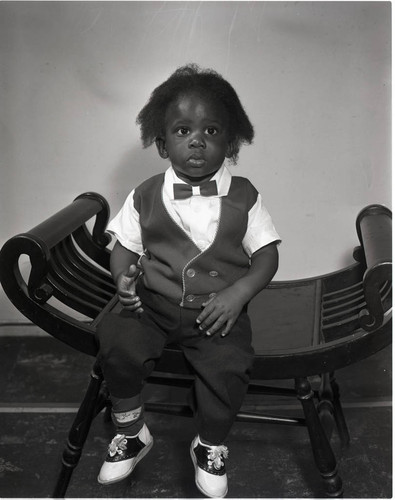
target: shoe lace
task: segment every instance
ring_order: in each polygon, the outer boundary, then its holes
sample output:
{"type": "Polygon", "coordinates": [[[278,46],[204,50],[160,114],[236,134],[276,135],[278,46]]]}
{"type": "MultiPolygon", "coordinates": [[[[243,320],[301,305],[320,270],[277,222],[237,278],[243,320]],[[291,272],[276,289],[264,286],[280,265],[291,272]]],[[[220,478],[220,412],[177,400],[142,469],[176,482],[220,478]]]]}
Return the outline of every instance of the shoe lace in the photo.
{"type": "Polygon", "coordinates": [[[228,448],[223,445],[219,445],[221,446],[210,446],[207,453],[208,453],[208,465],[210,466],[214,466],[215,470],[219,470],[224,466],[224,462],[223,459],[224,459],[228,458],[229,454],[228,448]]]}
{"type": "Polygon", "coordinates": [[[121,434],[117,434],[113,439],[110,444],[108,450],[109,455],[112,457],[118,453],[118,454],[122,454],[126,449],[127,445],[127,440],[125,436],[121,434]]]}

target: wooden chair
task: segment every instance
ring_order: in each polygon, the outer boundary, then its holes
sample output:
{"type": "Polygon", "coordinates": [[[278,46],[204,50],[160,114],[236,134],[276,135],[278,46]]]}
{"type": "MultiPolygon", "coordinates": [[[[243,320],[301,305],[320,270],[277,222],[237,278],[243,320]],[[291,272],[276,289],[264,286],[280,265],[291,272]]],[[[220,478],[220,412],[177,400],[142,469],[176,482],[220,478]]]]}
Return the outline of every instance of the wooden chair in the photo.
{"type": "MultiPolygon", "coordinates": [[[[299,400],[304,411],[304,418],[273,416],[241,411],[237,417],[238,421],[307,426],[316,465],[322,477],[327,496],[338,497],[342,495],[342,483],[330,442],[330,436],[334,423],[344,446],[349,443],[349,434],[340,403],[339,390],[334,375],[335,371],[369,356],[391,344],[391,211],[381,205],[369,205],[358,214],[356,225],[360,246],[354,250],[355,264],[328,275],[293,281],[274,281],[251,302],[249,309],[254,329],[253,343],[256,353],[249,394],[290,396],[299,400]],[[294,379],[294,389],[268,386],[263,381],[294,379]],[[311,377],[321,379],[320,390],[312,390],[311,377]]],[[[94,336],[96,326],[104,313],[119,307],[109,269],[110,251],[106,248],[111,238],[105,232],[110,210],[105,199],[96,193],[84,193],[68,206],[26,233],[17,235],[5,243],[0,254],[0,279],[6,293],[15,306],[31,321],[56,338],[83,353],[95,357],[97,348],[94,336]],[[23,279],[20,267],[20,258],[24,253],[29,257],[31,266],[29,278],[23,279]],[[94,224],[85,224],[94,216],[94,224]]],[[[94,362],[91,379],[86,394],[73,423],[63,455],[62,467],[54,492],[54,497],[64,497],[73,470],[77,465],[93,419],[108,403],[107,392],[99,366],[94,362]]],[[[191,371],[177,346],[169,346],[165,350],[149,383],[186,387],[192,384],[191,371]]],[[[146,410],[184,416],[191,416],[190,407],[147,401],[146,410]]]]}

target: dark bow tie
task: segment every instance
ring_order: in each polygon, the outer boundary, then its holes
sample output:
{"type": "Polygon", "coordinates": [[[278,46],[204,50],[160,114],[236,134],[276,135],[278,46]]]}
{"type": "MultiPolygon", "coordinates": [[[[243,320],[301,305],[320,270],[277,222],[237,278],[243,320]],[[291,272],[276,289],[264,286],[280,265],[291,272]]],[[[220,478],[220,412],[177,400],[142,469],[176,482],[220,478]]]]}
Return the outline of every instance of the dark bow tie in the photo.
{"type": "MultiPolygon", "coordinates": [[[[193,191],[191,185],[188,184],[178,183],[173,184],[174,194],[174,199],[186,199],[192,196],[193,191]]],[[[216,181],[215,180],[209,181],[199,186],[200,188],[200,196],[213,196],[218,194],[217,185],[216,181]]]]}

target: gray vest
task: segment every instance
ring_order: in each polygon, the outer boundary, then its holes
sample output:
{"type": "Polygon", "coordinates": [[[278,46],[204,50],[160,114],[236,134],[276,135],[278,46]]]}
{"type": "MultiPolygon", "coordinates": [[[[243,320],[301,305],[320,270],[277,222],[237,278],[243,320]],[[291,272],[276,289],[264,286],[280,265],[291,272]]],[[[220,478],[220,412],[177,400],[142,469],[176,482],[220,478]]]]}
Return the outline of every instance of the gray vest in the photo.
{"type": "Polygon", "coordinates": [[[232,284],[249,270],[250,260],[241,245],[247,229],[249,211],[255,203],[258,193],[248,179],[233,176],[228,195],[220,198],[221,202],[219,225],[214,241],[206,250],[201,251],[183,229],[175,222],[167,211],[162,199],[162,188],[165,174],[159,174],[142,183],[135,191],[134,200],[135,207],[140,216],[144,254],[139,262],[143,272],[142,278],[145,288],[157,292],[183,307],[198,309],[214,294],[232,284]]]}

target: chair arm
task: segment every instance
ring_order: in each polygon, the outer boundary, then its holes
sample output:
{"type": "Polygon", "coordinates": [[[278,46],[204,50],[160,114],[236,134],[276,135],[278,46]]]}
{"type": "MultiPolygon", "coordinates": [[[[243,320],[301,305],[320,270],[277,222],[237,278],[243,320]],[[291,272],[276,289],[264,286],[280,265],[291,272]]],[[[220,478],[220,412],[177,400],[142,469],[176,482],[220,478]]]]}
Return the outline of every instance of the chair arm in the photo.
{"type": "Polygon", "coordinates": [[[392,280],[392,214],[389,209],[381,205],[370,205],[363,209],[357,216],[356,225],[357,233],[361,244],[366,265],[366,270],[364,274],[363,283],[365,298],[367,309],[363,311],[360,316],[360,325],[367,331],[371,331],[379,328],[390,315],[391,311],[384,311],[381,291],[386,283],[390,284],[392,280]]]}
{"type": "Polygon", "coordinates": [[[111,238],[104,233],[109,216],[109,208],[106,200],[98,194],[92,193],[85,193],[78,197],[72,203],[29,231],[15,236],[7,241],[3,246],[0,252],[0,281],[6,294],[18,310],[33,322],[55,337],[78,350],[94,356],[97,350],[94,335],[94,327],[78,320],[46,302],[53,294],[53,287],[48,283],[47,276],[50,271],[52,256],[52,250],[72,235],[76,239],[82,240],[88,250],[86,254],[92,253],[98,262],[108,259],[109,251],[105,248],[111,238]],[[28,284],[22,275],[20,267],[20,259],[21,255],[27,255],[30,261],[31,267],[28,284]],[[84,237],[84,232],[89,233],[85,223],[96,215],[91,235],[84,237]]]}
{"type": "Polygon", "coordinates": [[[77,197],[72,203],[26,233],[20,234],[7,241],[1,250],[0,259],[0,277],[3,287],[10,299],[14,302],[13,295],[20,289],[20,285],[24,281],[21,275],[18,264],[19,257],[23,254],[28,255],[31,263],[31,270],[28,283],[28,292],[30,297],[37,302],[44,302],[49,299],[52,293],[51,287],[43,281],[48,271],[48,265],[51,249],[74,232],[81,229],[89,219],[96,215],[91,242],[103,251],[112,238],[104,232],[109,216],[109,207],[107,202],[101,195],[94,193],[86,193],[77,197]],[[19,286],[15,287],[16,282],[19,286]]]}
{"type": "Polygon", "coordinates": [[[72,203],[29,231],[28,234],[44,242],[49,249],[53,247],[67,236],[71,234],[78,228],[91,218],[96,215],[96,219],[92,234],[93,240],[98,246],[105,247],[111,241],[111,237],[107,234],[104,231],[108,221],[110,212],[108,202],[100,195],[96,193],[84,193],[77,197],[72,203]]]}

